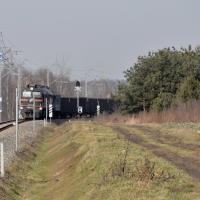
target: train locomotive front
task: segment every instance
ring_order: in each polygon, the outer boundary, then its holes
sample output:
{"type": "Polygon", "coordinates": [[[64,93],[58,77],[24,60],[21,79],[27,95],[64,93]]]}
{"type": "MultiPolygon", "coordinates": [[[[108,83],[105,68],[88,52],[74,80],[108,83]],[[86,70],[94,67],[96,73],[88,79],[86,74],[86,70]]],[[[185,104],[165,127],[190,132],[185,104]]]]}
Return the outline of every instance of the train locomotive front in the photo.
{"type": "Polygon", "coordinates": [[[34,109],[35,111],[35,118],[37,119],[41,119],[45,117],[46,113],[46,109],[48,108],[48,104],[53,102],[53,98],[54,96],[53,92],[48,88],[50,87],[39,85],[27,85],[26,89],[22,92],[21,103],[20,108],[20,112],[23,119],[32,119],[33,117],[34,109]]]}

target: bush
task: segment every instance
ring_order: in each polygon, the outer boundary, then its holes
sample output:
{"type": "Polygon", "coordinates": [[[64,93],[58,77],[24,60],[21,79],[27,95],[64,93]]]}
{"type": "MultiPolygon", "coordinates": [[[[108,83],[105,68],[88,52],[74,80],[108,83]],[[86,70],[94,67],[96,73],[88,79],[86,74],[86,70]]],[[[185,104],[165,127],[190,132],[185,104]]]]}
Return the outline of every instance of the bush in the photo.
{"type": "Polygon", "coordinates": [[[103,173],[103,181],[106,182],[114,180],[114,179],[123,178],[130,180],[132,180],[138,182],[142,182],[144,186],[145,185],[151,182],[162,182],[167,181],[174,178],[175,177],[168,172],[164,170],[156,168],[156,163],[151,161],[147,158],[135,160],[134,162],[130,162],[128,158],[129,148],[129,142],[128,140],[126,149],[117,155],[117,158],[112,162],[110,167],[107,171],[103,173]]]}
{"type": "Polygon", "coordinates": [[[185,102],[186,102],[191,99],[195,99],[195,100],[199,99],[200,95],[200,83],[197,79],[196,80],[194,76],[190,76],[186,78],[181,85],[179,90],[177,94],[177,97],[178,101],[185,102]]]}
{"type": "Polygon", "coordinates": [[[160,111],[168,109],[171,105],[174,97],[174,95],[170,93],[163,93],[161,92],[158,96],[158,97],[153,100],[152,109],[152,110],[160,112],[160,111]]]}

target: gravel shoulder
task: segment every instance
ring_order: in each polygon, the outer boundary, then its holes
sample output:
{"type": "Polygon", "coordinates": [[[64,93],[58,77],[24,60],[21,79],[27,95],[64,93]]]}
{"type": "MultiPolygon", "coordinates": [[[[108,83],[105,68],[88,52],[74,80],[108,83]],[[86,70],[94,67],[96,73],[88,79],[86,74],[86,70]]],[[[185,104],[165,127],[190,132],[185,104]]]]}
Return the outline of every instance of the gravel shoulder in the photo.
{"type": "MultiPolygon", "coordinates": [[[[0,142],[3,142],[4,146],[4,153],[5,165],[6,167],[11,163],[14,158],[16,153],[15,150],[16,145],[15,126],[11,127],[12,128],[7,129],[0,133],[0,142]]],[[[38,121],[35,122],[35,133],[33,133],[33,123],[32,121],[28,121],[21,124],[19,124],[18,144],[19,150],[23,148],[26,144],[31,143],[36,136],[39,131],[43,126],[43,121],[38,120],[38,121]]]]}

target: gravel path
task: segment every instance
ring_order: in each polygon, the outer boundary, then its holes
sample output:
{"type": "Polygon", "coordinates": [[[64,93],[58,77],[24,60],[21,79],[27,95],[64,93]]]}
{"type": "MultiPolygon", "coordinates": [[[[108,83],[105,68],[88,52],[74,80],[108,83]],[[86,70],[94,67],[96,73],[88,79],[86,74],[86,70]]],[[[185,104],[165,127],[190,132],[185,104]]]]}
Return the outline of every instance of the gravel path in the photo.
{"type": "MultiPolygon", "coordinates": [[[[4,144],[4,151],[5,167],[9,165],[9,164],[13,159],[15,155],[15,146],[16,148],[15,139],[15,127],[16,126],[12,127],[3,131],[4,132],[0,132],[0,142],[3,142],[4,144]]],[[[35,137],[39,131],[43,126],[43,121],[36,121],[35,124],[35,133],[33,133],[33,122],[31,121],[26,122],[21,124],[19,124],[19,138],[18,143],[19,149],[23,148],[24,145],[31,142],[35,137]]]]}

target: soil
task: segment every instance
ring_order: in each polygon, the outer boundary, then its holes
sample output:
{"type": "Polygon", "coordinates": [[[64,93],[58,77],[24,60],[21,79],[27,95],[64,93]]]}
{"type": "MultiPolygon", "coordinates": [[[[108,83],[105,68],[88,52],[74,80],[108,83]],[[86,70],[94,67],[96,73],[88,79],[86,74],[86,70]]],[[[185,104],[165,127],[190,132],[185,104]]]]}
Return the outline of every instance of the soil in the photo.
{"type": "MultiPolygon", "coordinates": [[[[157,156],[169,161],[179,168],[185,171],[192,177],[195,179],[200,180],[200,157],[199,159],[195,159],[190,157],[185,157],[178,155],[175,153],[165,149],[161,147],[147,142],[141,137],[137,135],[132,132],[130,133],[128,130],[121,127],[113,127],[113,130],[122,135],[127,139],[132,142],[141,146],[148,150],[149,150],[157,156]]],[[[141,131],[148,132],[153,130],[147,130],[147,128],[145,127],[139,127],[141,131]]],[[[157,134],[152,133],[153,138],[157,140],[156,135],[157,134]]],[[[181,146],[186,144],[184,144],[180,143],[181,146]]]]}
{"type": "Polygon", "coordinates": [[[181,139],[174,136],[161,133],[159,130],[154,129],[147,127],[136,125],[132,126],[130,126],[137,129],[141,131],[146,133],[147,134],[153,139],[157,141],[162,144],[169,144],[169,145],[184,149],[189,150],[196,151],[200,151],[200,145],[196,144],[184,143],[185,142],[181,139]]]}

